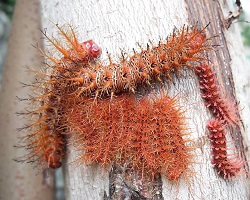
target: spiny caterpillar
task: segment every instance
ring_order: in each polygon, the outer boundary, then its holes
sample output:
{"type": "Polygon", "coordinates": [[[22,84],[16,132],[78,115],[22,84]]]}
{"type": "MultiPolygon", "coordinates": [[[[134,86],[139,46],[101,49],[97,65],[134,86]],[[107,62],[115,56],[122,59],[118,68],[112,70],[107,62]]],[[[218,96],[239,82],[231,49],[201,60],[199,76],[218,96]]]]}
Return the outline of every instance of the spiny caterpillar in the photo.
{"type": "Polygon", "coordinates": [[[229,98],[227,98],[225,94],[221,91],[220,86],[214,72],[212,70],[212,64],[209,65],[205,63],[203,63],[195,68],[195,71],[199,79],[200,89],[201,89],[203,93],[202,98],[206,99],[206,106],[211,109],[214,115],[218,118],[232,125],[237,124],[239,121],[238,113],[239,113],[237,106],[232,103],[229,98]]]}
{"type": "MultiPolygon", "coordinates": [[[[22,144],[17,145],[29,150],[29,154],[20,159],[23,161],[33,162],[38,161],[43,166],[45,165],[50,168],[58,168],[62,165],[61,160],[64,155],[64,151],[66,144],[64,134],[67,128],[66,123],[63,119],[65,113],[64,109],[67,102],[69,102],[67,94],[69,93],[70,89],[68,85],[62,86],[61,77],[68,73],[74,73],[70,70],[80,64],[82,68],[101,54],[101,50],[91,39],[82,43],[79,43],[75,36],[72,28],[70,26],[72,36],[67,35],[61,28],[57,26],[60,32],[65,38],[71,46],[71,49],[67,50],[62,47],[56,40],[53,41],[49,39],[54,46],[65,56],[62,59],[57,61],[57,66],[53,66],[52,75],[37,71],[36,73],[41,76],[40,79],[36,79],[36,82],[29,85],[35,88],[41,94],[37,96],[31,96],[27,99],[23,99],[30,101],[35,108],[31,111],[27,110],[28,111],[19,114],[25,115],[34,120],[30,124],[20,130],[26,129],[30,133],[21,139],[22,144]]],[[[44,54],[40,49],[37,50],[45,56],[45,57],[56,62],[56,59],[49,56],[48,54],[44,54]]]]}
{"type": "Polygon", "coordinates": [[[146,175],[152,176],[157,173],[161,173],[171,180],[178,181],[181,176],[187,179],[192,172],[189,168],[189,164],[194,163],[192,151],[194,149],[185,145],[189,140],[186,126],[184,113],[177,104],[177,98],[171,98],[165,95],[158,96],[154,95],[150,97],[146,96],[137,102],[135,96],[127,94],[122,94],[114,97],[111,102],[109,98],[99,99],[94,104],[92,98],[87,98],[83,101],[79,101],[75,106],[69,109],[67,116],[67,121],[70,132],[74,136],[72,143],[80,154],[76,162],[82,163],[88,165],[95,163],[102,163],[103,166],[115,164],[122,165],[126,162],[126,166],[139,170],[146,175]]]}
{"type": "Polygon", "coordinates": [[[210,132],[209,136],[211,141],[212,151],[213,160],[212,163],[216,168],[218,172],[221,176],[225,178],[229,178],[237,176],[240,172],[243,166],[244,162],[244,161],[238,158],[229,158],[230,155],[228,155],[227,150],[228,150],[227,145],[225,128],[225,124],[224,126],[222,121],[218,119],[215,119],[208,122],[207,126],[210,132]]]}
{"type": "MultiPolygon", "coordinates": [[[[169,36],[165,42],[160,41],[157,46],[151,45],[148,44],[146,49],[141,48],[141,52],[135,52],[126,59],[123,52],[119,63],[113,62],[110,56],[109,57],[110,63],[106,66],[100,62],[85,63],[78,62],[78,58],[74,63],[69,58],[74,59],[76,58],[75,53],[70,53],[60,45],[58,41],[47,37],[49,41],[56,49],[62,53],[64,57],[59,60],[48,54],[43,54],[51,61],[50,65],[55,73],[52,73],[51,80],[56,81],[64,87],[66,85],[71,87],[71,92],[77,96],[112,96],[121,92],[130,91],[135,92],[136,87],[146,84],[150,85],[155,80],[162,81],[163,78],[167,78],[171,79],[171,74],[178,74],[185,67],[194,68],[193,64],[204,60],[204,50],[210,50],[211,46],[208,42],[211,38],[207,38],[204,32],[206,27],[203,29],[199,30],[196,25],[190,30],[188,26],[183,26],[182,30],[174,30],[173,34],[169,36]],[[61,75],[60,82],[52,75],[57,74],[58,70],[61,75]],[[60,72],[66,69],[65,73],[60,72]],[[67,62],[64,61],[66,58],[67,62]]],[[[67,42],[77,49],[80,44],[74,45],[77,40],[72,28],[71,29],[71,35],[66,35],[68,34],[58,27],[59,30],[67,42]]]]}

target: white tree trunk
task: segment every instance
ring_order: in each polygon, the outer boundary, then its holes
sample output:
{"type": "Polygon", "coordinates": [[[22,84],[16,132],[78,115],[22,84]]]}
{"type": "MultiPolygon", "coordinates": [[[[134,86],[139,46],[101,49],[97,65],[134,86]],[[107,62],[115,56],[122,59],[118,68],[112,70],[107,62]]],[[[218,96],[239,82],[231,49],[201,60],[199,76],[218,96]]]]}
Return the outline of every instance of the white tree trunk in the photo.
{"type": "MultiPolygon", "coordinates": [[[[216,53],[209,53],[210,59],[220,67],[224,66],[226,72],[222,76],[227,76],[229,92],[234,95],[234,88],[232,77],[234,77],[237,101],[240,100],[240,107],[244,108],[241,113],[245,127],[245,130],[241,127],[239,136],[243,135],[244,141],[240,137],[239,148],[243,151],[242,140],[246,147],[247,137],[247,133],[249,137],[249,106],[244,95],[249,94],[249,84],[247,88],[249,76],[249,68],[244,59],[244,55],[238,53],[242,51],[242,45],[237,24],[234,24],[227,30],[223,28],[223,17],[226,16],[230,5],[225,5],[222,0],[220,4],[216,1],[208,1],[202,0],[198,3],[189,1],[188,5],[184,0],[167,0],[163,1],[157,0],[141,0],[133,1],[129,0],[115,1],[89,0],[91,1],[70,0],[58,1],[42,0],[42,26],[47,29],[48,36],[56,32],[55,26],[50,21],[62,25],[67,22],[77,27],[79,39],[83,41],[88,39],[92,39],[103,48],[102,60],[107,61],[106,50],[116,57],[120,55],[120,48],[131,53],[137,42],[145,47],[146,43],[150,40],[156,44],[160,38],[166,38],[172,31],[175,27],[180,28],[185,24],[195,25],[196,20],[201,27],[211,22],[211,26],[207,30],[208,37],[218,34],[219,38],[216,40],[219,44],[223,44],[216,53]]],[[[178,186],[174,185],[169,181],[162,177],[163,185],[163,195],[164,199],[249,199],[249,181],[243,177],[233,182],[224,180],[216,174],[216,172],[211,164],[210,147],[209,142],[203,139],[207,135],[206,126],[207,121],[211,118],[209,111],[205,108],[204,103],[200,96],[200,92],[197,84],[197,80],[193,74],[182,77],[171,86],[170,94],[179,94],[181,101],[181,105],[187,109],[187,115],[190,119],[187,124],[191,131],[191,135],[199,147],[196,152],[197,156],[196,161],[200,164],[194,164],[193,169],[196,174],[191,181],[189,185],[182,180],[178,186]]],[[[66,197],[73,200],[80,199],[92,200],[104,198],[104,191],[109,196],[109,176],[108,172],[103,172],[101,167],[95,166],[85,169],[84,166],[76,166],[70,163],[74,158],[74,153],[69,152],[64,166],[65,170],[65,177],[66,197]]]]}

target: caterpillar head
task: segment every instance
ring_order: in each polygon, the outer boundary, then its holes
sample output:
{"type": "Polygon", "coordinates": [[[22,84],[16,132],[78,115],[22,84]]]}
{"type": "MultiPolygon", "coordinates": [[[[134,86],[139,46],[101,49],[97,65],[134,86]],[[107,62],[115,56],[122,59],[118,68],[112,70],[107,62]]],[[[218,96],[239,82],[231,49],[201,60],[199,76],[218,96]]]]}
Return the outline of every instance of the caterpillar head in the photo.
{"type": "Polygon", "coordinates": [[[81,44],[82,48],[86,51],[89,56],[94,59],[94,58],[98,58],[96,57],[100,56],[101,52],[101,48],[92,40],[87,40],[89,41],[86,41],[81,44]]]}

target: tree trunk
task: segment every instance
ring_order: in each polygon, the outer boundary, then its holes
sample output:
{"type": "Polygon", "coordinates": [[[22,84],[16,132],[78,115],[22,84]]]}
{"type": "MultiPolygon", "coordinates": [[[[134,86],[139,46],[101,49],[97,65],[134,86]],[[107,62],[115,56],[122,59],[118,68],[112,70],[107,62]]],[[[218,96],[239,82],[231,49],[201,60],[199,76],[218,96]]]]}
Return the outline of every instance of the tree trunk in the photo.
{"type": "Polygon", "coordinates": [[[48,179],[45,178],[46,175],[41,172],[37,175],[38,171],[29,163],[18,163],[13,160],[27,153],[23,150],[14,148],[14,145],[17,145],[19,140],[18,138],[17,129],[23,127],[25,122],[14,113],[23,111],[25,106],[23,101],[19,102],[16,96],[20,98],[27,98],[29,91],[23,88],[20,82],[27,83],[34,81],[34,77],[29,75],[23,66],[32,66],[35,68],[41,65],[44,60],[41,56],[37,54],[35,48],[30,45],[42,44],[40,28],[40,5],[39,1],[27,0],[21,0],[16,2],[15,11],[13,17],[13,21],[8,46],[8,50],[4,68],[0,100],[0,134],[1,138],[0,147],[0,172],[1,176],[0,181],[0,199],[18,199],[27,200],[54,199],[53,176],[48,179]]]}
{"type": "MultiPolygon", "coordinates": [[[[79,39],[81,41],[92,39],[102,47],[103,52],[107,51],[114,56],[119,56],[121,48],[130,54],[138,41],[145,48],[150,39],[155,45],[160,38],[165,38],[172,32],[175,27],[180,28],[185,24],[192,25],[198,23],[199,27],[204,27],[210,22],[206,31],[207,37],[218,36],[211,41],[219,46],[213,51],[208,53],[208,57],[217,69],[219,79],[228,95],[234,96],[236,101],[240,101],[240,107],[244,108],[241,112],[243,123],[236,131],[231,133],[233,139],[242,156],[249,160],[249,153],[246,149],[249,135],[249,104],[247,104],[246,96],[249,92],[249,70],[242,54],[243,49],[237,24],[230,24],[230,19],[237,15],[237,7],[230,4],[232,2],[202,0],[198,1],[170,0],[162,1],[158,0],[138,1],[86,1],[74,0],[56,1],[42,0],[42,26],[47,29],[48,36],[57,31],[50,21],[62,25],[68,22],[77,28],[79,39]],[[229,19],[229,11],[233,12],[229,19]]],[[[178,93],[181,100],[181,105],[187,109],[187,125],[191,131],[191,136],[194,141],[195,145],[199,147],[196,160],[198,164],[192,166],[196,174],[188,184],[182,180],[177,186],[163,177],[158,177],[154,180],[141,186],[138,179],[123,181],[125,177],[121,168],[115,166],[110,172],[102,170],[101,166],[94,166],[86,169],[82,166],[75,166],[71,163],[74,159],[74,152],[68,152],[64,166],[66,195],[67,199],[169,199],[249,199],[249,180],[242,177],[233,182],[223,180],[214,169],[211,163],[210,146],[207,136],[206,125],[211,115],[204,105],[204,101],[201,98],[198,82],[193,72],[180,78],[171,85],[169,93],[173,95],[178,93]]],[[[103,54],[101,60],[107,60],[107,55],[103,54]]]]}

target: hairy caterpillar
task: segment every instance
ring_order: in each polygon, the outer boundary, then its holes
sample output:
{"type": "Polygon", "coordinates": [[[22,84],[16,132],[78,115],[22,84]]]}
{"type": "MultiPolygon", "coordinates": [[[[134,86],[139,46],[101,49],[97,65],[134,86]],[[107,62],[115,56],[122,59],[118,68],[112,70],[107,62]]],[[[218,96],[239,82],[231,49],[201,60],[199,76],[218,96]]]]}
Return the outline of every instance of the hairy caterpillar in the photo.
{"type": "Polygon", "coordinates": [[[155,95],[138,100],[132,95],[126,94],[122,94],[114,97],[111,102],[108,98],[102,99],[98,99],[97,103],[93,103],[93,98],[86,98],[78,103],[67,112],[67,121],[70,132],[74,137],[72,143],[80,153],[76,161],[88,165],[96,162],[104,164],[103,166],[114,164],[125,164],[135,169],[139,169],[143,173],[150,176],[158,173],[162,173],[171,180],[177,181],[181,176],[186,177],[190,174],[189,164],[193,162],[192,159],[194,155],[190,152],[194,149],[186,146],[187,138],[186,128],[184,124],[185,118],[184,113],[177,104],[177,98],[171,98],[163,94],[159,97],[155,95]]]}
{"type": "Polygon", "coordinates": [[[215,119],[208,122],[207,126],[210,132],[210,136],[212,151],[213,160],[212,163],[217,169],[218,173],[219,174],[225,178],[230,178],[238,175],[243,167],[244,161],[238,158],[237,159],[233,158],[229,158],[229,156],[227,152],[227,146],[225,129],[225,125],[223,125],[223,121],[222,121],[218,119],[215,119]]]}
{"type": "MultiPolygon", "coordinates": [[[[100,62],[88,63],[82,61],[78,59],[79,55],[70,51],[63,49],[57,40],[48,38],[49,42],[64,56],[59,60],[48,54],[43,54],[51,61],[50,65],[56,75],[58,70],[61,75],[60,81],[55,79],[59,77],[50,77],[54,81],[61,82],[61,87],[70,86],[71,92],[77,96],[84,96],[88,95],[95,96],[111,95],[127,91],[135,92],[136,87],[146,84],[150,84],[155,80],[162,81],[162,79],[166,77],[171,79],[171,74],[180,72],[184,67],[195,68],[191,65],[195,62],[201,62],[204,58],[204,50],[208,50],[212,48],[208,42],[211,38],[206,38],[205,29],[198,30],[197,25],[191,30],[186,25],[180,30],[174,30],[173,34],[169,36],[165,42],[160,41],[157,46],[151,45],[147,45],[146,49],[141,48],[141,52],[134,52],[127,60],[123,52],[119,63],[113,62],[109,56],[110,63],[106,66],[100,62]],[[62,69],[66,72],[61,73],[62,69]],[[72,62],[73,59],[77,62],[72,62]]],[[[77,40],[72,28],[71,29],[71,36],[58,27],[59,31],[68,43],[72,45],[75,49],[80,48],[82,49],[80,44],[77,40]]]]}
{"type": "Polygon", "coordinates": [[[206,101],[206,106],[210,108],[215,116],[220,119],[230,124],[237,124],[239,120],[238,114],[239,112],[236,106],[231,102],[229,98],[227,98],[225,94],[223,94],[218,83],[218,81],[215,75],[215,72],[212,71],[212,64],[209,65],[204,63],[195,68],[195,71],[198,76],[199,80],[200,88],[203,92],[202,99],[203,97],[206,101]]]}
{"type": "MultiPolygon", "coordinates": [[[[58,28],[62,35],[66,37],[72,48],[68,50],[65,49],[56,42],[51,40],[53,44],[65,57],[59,61],[55,71],[51,71],[52,75],[37,71],[36,73],[42,77],[40,79],[36,79],[36,83],[29,84],[42,94],[35,96],[30,96],[27,100],[32,103],[35,108],[33,110],[21,113],[18,113],[29,117],[34,119],[32,122],[20,130],[26,129],[30,133],[21,139],[22,144],[17,146],[26,148],[29,152],[29,154],[20,159],[23,161],[33,162],[38,161],[42,166],[46,164],[50,168],[58,168],[62,166],[61,160],[64,156],[65,142],[65,138],[63,135],[67,128],[66,123],[64,120],[65,109],[64,105],[68,103],[69,101],[67,94],[69,93],[70,89],[68,85],[61,86],[61,75],[71,72],[67,69],[72,69],[73,66],[77,67],[77,63],[81,63],[81,67],[91,61],[98,57],[101,52],[100,48],[91,40],[80,43],[75,38],[74,32],[72,32],[72,40],[59,26],[58,28]]],[[[51,60],[56,60],[55,59],[45,54],[39,49],[37,50],[51,60]]]]}

